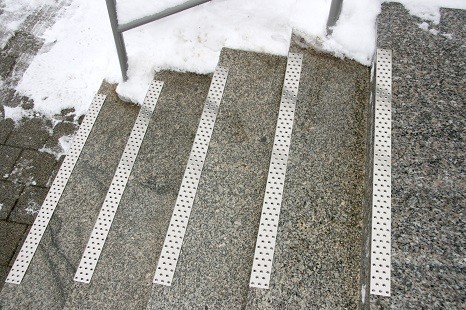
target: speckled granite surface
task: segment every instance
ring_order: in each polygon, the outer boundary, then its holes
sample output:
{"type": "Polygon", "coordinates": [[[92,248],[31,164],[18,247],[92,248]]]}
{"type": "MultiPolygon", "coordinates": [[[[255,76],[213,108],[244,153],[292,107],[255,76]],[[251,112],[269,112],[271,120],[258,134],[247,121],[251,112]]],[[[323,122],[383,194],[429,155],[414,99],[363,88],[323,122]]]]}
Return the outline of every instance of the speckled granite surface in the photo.
{"type": "Polygon", "coordinates": [[[364,173],[366,146],[366,110],[369,99],[369,69],[353,61],[343,60],[305,48],[292,44],[292,51],[304,54],[303,64],[289,158],[270,286],[268,290],[251,288],[246,309],[357,309],[359,301],[359,284],[364,184],[364,173]]]}
{"type": "Polygon", "coordinates": [[[228,49],[223,49],[219,64],[229,68],[229,75],[217,118],[199,185],[173,281],[172,286],[154,285],[152,291],[148,309],[243,309],[248,295],[250,270],[253,259],[256,237],[261,211],[280,100],[286,63],[287,58],[228,49]]]}
{"type": "Polygon", "coordinates": [[[186,73],[162,72],[156,74],[155,79],[164,81],[164,85],[137,157],[94,274],[90,284],[76,284],[65,305],[65,309],[145,309],[150,295],[152,280],[181,182],[200,118],[211,80],[211,76],[186,73]]]}
{"type": "Polygon", "coordinates": [[[135,106],[124,103],[117,99],[112,86],[105,83],[99,92],[108,95],[99,115],[65,189],[26,274],[20,286],[6,283],[0,295],[0,309],[62,309],[68,296],[75,285],[73,278],[96,218],[104,199],[125,144],[135,120],[139,109],[135,106]]]}
{"type": "Polygon", "coordinates": [[[465,163],[466,91],[466,55],[465,38],[466,11],[441,9],[442,17],[440,25],[428,25],[439,32],[437,36],[418,27],[422,21],[412,16],[399,4],[384,4],[378,23],[378,48],[393,49],[392,189],[392,298],[371,297],[371,309],[466,309],[466,218],[465,214],[466,198],[465,163]]]}

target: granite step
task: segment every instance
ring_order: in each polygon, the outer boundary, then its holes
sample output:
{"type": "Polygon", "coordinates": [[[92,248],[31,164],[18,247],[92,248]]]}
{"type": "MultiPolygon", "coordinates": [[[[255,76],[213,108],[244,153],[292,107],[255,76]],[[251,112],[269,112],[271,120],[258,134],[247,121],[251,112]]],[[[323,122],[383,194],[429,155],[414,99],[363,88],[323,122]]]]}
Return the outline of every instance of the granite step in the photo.
{"type": "MultiPolygon", "coordinates": [[[[76,284],[66,301],[65,309],[144,309],[147,305],[158,258],[188,159],[211,80],[210,76],[185,73],[162,72],[156,74],[155,80],[163,81],[164,85],[156,106],[111,227],[90,284],[76,284]]],[[[89,238],[89,232],[85,237],[89,238]]]]}
{"type": "Polygon", "coordinates": [[[284,191],[270,285],[269,289],[250,288],[246,309],[357,309],[359,301],[362,235],[362,222],[364,209],[366,150],[366,118],[369,101],[369,69],[352,60],[342,60],[306,47],[298,37],[294,37],[290,51],[303,54],[303,62],[284,191]]]}
{"type": "Polygon", "coordinates": [[[366,309],[465,309],[466,273],[465,267],[466,247],[466,226],[465,207],[466,203],[465,160],[466,97],[465,86],[466,49],[465,10],[441,9],[440,23],[436,24],[411,15],[405,7],[398,3],[384,3],[378,19],[378,47],[393,50],[392,149],[392,277],[390,298],[366,294],[366,309]],[[422,22],[427,28],[419,27],[422,22]]]}
{"type": "Polygon", "coordinates": [[[120,101],[116,95],[114,86],[104,83],[98,92],[108,96],[102,108],[63,193],[30,265],[20,285],[5,283],[0,295],[0,309],[63,309],[68,296],[77,284],[72,280],[97,214],[101,206],[124,147],[137,115],[139,108],[135,106],[120,101]]]}
{"type": "Polygon", "coordinates": [[[229,69],[228,80],[220,107],[190,218],[181,252],[171,286],[153,285],[147,309],[242,309],[246,304],[249,287],[249,279],[254,253],[255,244],[271,154],[287,58],[228,49],[224,49],[221,54],[219,65],[229,69]]]}
{"type": "Polygon", "coordinates": [[[220,106],[182,248],[171,286],[152,284],[153,278],[185,170],[212,76],[170,72],[158,72],[154,78],[165,83],[140,149],[90,284],[72,281],[139,109],[117,100],[113,86],[105,85],[108,97],[92,133],[23,282],[19,285],[6,285],[0,296],[1,309],[213,309],[345,308],[356,308],[359,302],[363,212],[365,183],[367,108],[369,101],[369,69],[353,61],[338,59],[306,47],[295,37],[290,51],[301,53],[304,57],[273,266],[269,289],[250,288],[250,278],[285,75],[287,59],[283,57],[229,49],[222,49],[219,65],[229,69],[228,79],[220,106]]]}

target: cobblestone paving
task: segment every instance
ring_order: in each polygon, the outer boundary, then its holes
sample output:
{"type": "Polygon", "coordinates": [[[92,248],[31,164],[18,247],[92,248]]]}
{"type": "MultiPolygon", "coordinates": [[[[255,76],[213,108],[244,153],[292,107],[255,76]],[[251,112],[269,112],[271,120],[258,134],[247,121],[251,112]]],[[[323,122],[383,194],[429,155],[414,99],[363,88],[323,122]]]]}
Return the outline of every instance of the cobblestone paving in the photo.
{"type": "MultiPolygon", "coordinates": [[[[55,175],[63,158],[59,139],[64,136],[70,136],[77,130],[78,122],[74,116],[73,111],[62,111],[61,115],[57,115],[51,120],[43,117],[32,112],[33,106],[32,101],[15,93],[15,88],[28,66],[34,55],[38,53],[42,45],[42,41],[38,38],[55,20],[63,6],[67,4],[69,0],[61,0],[51,6],[44,5],[28,17],[15,33],[9,34],[9,39],[0,51],[0,207],[0,290],[3,286],[4,281],[25,237],[39,210],[55,175]],[[18,105],[29,112],[29,116],[16,123],[11,119],[5,118],[5,107],[17,107],[18,105]]],[[[8,16],[3,16],[0,9],[0,20],[7,22],[8,16]]],[[[4,1],[0,0],[0,7],[4,1]]]]}

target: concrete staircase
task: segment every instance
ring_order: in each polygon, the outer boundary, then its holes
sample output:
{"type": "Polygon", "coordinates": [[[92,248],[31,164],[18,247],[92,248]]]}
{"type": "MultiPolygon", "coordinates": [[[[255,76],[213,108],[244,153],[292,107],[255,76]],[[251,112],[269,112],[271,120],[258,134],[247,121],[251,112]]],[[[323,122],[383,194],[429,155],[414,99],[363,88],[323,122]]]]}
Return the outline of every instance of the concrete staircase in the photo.
{"type": "Polygon", "coordinates": [[[152,284],[153,278],[209,88],[211,76],[161,71],[155,75],[164,85],[90,284],[74,282],[73,278],[137,115],[139,108],[119,101],[112,86],[104,83],[99,93],[106,94],[107,98],[43,238],[21,284],[6,284],[0,295],[0,309],[309,309],[356,309],[360,301],[360,280],[365,200],[366,139],[369,98],[369,69],[352,61],[338,59],[292,43],[291,51],[303,54],[303,62],[274,259],[269,289],[250,288],[249,281],[269,169],[287,62],[287,58],[228,49],[222,50],[219,65],[229,68],[229,73],[176,270],[171,286],[152,284]]]}

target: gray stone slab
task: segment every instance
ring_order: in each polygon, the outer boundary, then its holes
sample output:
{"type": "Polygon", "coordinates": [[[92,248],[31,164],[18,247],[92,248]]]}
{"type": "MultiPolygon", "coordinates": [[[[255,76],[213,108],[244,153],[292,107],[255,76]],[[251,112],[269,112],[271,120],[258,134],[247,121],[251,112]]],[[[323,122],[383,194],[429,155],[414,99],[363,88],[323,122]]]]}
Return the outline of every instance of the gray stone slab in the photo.
{"type": "MultiPolygon", "coordinates": [[[[246,309],[356,309],[358,305],[361,246],[361,239],[366,143],[366,110],[369,100],[369,69],[353,61],[343,60],[293,44],[291,50],[304,55],[298,98],[289,157],[270,286],[268,290],[251,288],[246,309]]],[[[300,42],[295,36],[294,42],[300,42]]]]}
{"type": "Polygon", "coordinates": [[[463,210],[466,204],[465,175],[465,153],[466,103],[465,81],[466,54],[464,45],[466,10],[443,10],[440,25],[431,27],[441,32],[436,36],[419,28],[420,19],[412,16],[400,4],[384,4],[378,23],[378,47],[393,50],[393,82],[392,171],[392,288],[391,298],[371,297],[371,309],[461,309],[465,307],[466,277],[464,258],[466,254],[466,217],[463,210]],[[451,40],[441,34],[452,34],[451,40]]]}
{"type": "Polygon", "coordinates": [[[48,152],[52,152],[56,154],[63,154],[65,150],[63,149],[60,142],[60,138],[67,137],[72,137],[80,126],[77,123],[73,122],[62,121],[55,125],[53,129],[53,133],[44,144],[44,149],[48,151],[48,152]]]}
{"type": "Polygon", "coordinates": [[[9,267],[5,266],[0,266],[0,290],[1,290],[4,284],[4,282],[7,276],[9,271],[9,267]]]}
{"type": "Polygon", "coordinates": [[[187,163],[211,80],[211,76],[169,72],[156,73],[155,79],[164,81],[164,86],[137,158],[96,269],[90,285],[82,284],[76,285],[72,295],[66,303],[66,309],[145,309],[149,298],[158,259],[177,196],[185,168],[187,163]]]}
{"type": "MultiPolygon", "coordinates": [[[[286,63],[286,58],[262,54],[224,49],[221,54],[220,65],[230,68],[229,76],[215,126],[180,256],[171,287],[154,285],[148,309],[244,309],[249,288],[249,278],[254,252],[254,248],[267,176],[286,63]]],[[[166,226],[162,233],[166,234],[166,226]]]]}
{"type": "MultiPolygon", "coordinates": [[[[3,144],[4,144],[11,132],[14,127],[14,122],[10,119],[3,119],[1,120],[0,121],[0,143],[3,144]]],[[[1,104],[0,106],[0,110],[2,108],[1,104]]]]}
{"type": "Polygon", "coordinates": [[[9,265],[10,269],[12,267],[20,251],[23,244],[26,239],[31,227],[29,224],[27,227],[26,225],[26,229],[23,234],[16,248],[15,252],[13,256],[10,260],[9,265]]]}
{"type": "Polygon", "coordinates": [[[24,187],[20,184],[16,184],[11,182],[5,181],[0,181],[0,219],[5,219],[9,216],[10,212],[14,206],[20,195],[24,187]]]}
{"type": "Polygon", "coordinates": [[[47,188],[38,187],[34,186],[26,186],[26,187],[20,196],[16,204],[9,217],[9,221],[31,225],[32,225],[36,217],[42,206],[42,204],[47,194],[48,190],[47,188]]]}
{"type": "Polygon", "coordinates": [[[2,220],[0,223],[0,265],[8,266],[9,263],[15,252],[17,246],[22,237],[24,232],[26,229],[26,225],[8,222],[2,220]]]}
{"type": "Polygon", "coordinates": [[[21,152],[21,149],[19,148],[4,145],[0,145],[0,157],[1,161],[0,170],[0,179],[3,179],[8,178],[9,175],[12,171],[13,167],[21,152]]]}
{"type": "Polygon", "coordinates": [[[14,127],[7,140],[6,144],[18,147],[36,149],[40,149],[45,143],[49,136],[51,126],[50,121],[40,118],[34,118],[30,119],[26,119],[21,122],[14,127]]]}
{"type": "Polygon", "coordinates": [[[28,185],[36,185],[42,187],[48,186],[49,180],[56,165],[56,159],[54,155],[44,152],[26,149],[21,154],[7,180],[17,183],[28,185]]]}
{"type": "Polygon", "coordinates": [[[0,296],[0,309],[63,309],[67,297],[74,285],[73,278],[89,236],[123,150],[139,109],[135,106],[119,101],[114,91],[114,86],[103,83],[100,92],[107,95],[107,99],[99,115],[57,207],[26,274],[20,285],[5,284],[0,296]]]}

